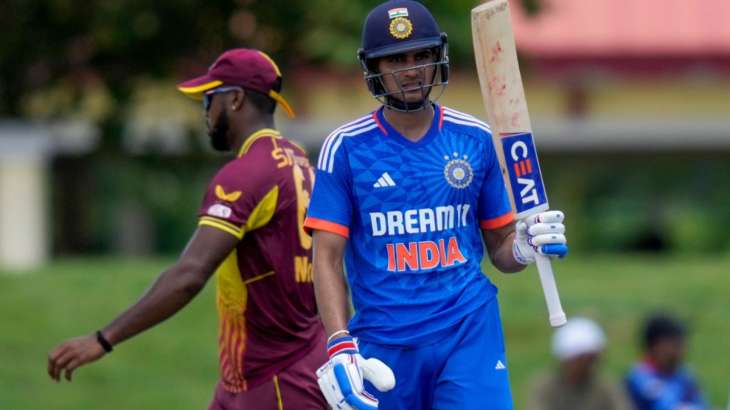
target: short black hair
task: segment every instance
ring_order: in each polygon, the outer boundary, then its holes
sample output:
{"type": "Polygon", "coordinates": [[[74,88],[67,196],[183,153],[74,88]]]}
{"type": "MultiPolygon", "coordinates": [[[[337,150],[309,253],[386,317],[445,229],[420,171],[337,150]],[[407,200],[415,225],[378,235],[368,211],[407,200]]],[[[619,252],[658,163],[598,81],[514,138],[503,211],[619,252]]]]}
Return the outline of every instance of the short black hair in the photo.
{"type": "Polygon", "coordinates": [[[256,91],[245,89],[246,99],[252,103],[257,109],[260,113],[273,115],[275,111],[276,107],[276,101],[270,97],[262,93],[256,91]]]}
{"type": "Polygon", "coordinates": [[[665,313],[659,313],[649,316],[645,323],[643,334],[643,343],[645,349],[650,349],[658,342],[663,339],[684,339],[686,333],[686,329],[682,322],[670,315],[665,313]]]}

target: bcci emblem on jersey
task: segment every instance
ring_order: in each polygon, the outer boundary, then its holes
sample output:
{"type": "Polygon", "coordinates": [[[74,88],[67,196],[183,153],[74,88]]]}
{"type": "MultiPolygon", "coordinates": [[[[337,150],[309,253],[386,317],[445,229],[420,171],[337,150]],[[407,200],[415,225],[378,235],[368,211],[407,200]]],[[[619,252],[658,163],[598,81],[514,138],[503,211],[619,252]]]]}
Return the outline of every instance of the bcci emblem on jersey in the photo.
{"type": "MultiPolygon", "coordinates": [[[[469,186],[473,179],[473,171],[471,166],[467,160],[468,157],[464,154],[463,159],[452,159],[448,161],[444,168],[444,175],[449,185],[457,189],[463,189],[469,186]]],[[[458,157],[458,153],[454,153],[454,158],[458,157]]],[[[449,160],[449,156],[445,156],[444,159],[449,160]]]]}

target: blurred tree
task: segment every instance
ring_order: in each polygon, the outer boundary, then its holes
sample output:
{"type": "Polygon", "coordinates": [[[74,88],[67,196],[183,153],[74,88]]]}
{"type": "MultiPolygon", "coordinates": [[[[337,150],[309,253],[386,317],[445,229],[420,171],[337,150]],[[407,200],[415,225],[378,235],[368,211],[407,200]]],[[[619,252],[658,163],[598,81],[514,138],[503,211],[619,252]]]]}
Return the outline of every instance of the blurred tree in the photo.
{"type": "MultiPolygon", "coordinates": [[[[91,122],[101,128],[102,148],[80,161],[58,159],[53,168],[54,206],[52,219],[57,252],[98,251],[112,249],[120,226],[131,226],[117,207],[127,204],[127,212],[141,205],[159,225],[154,230],[160,233],[156,249],[169,251],[181,247],[191,226],[180,221],[191,221],[200,189],[184,191],[168,176],[171,171],[158,166],[164,159],[156,154],[131,157],[118,155],[120,148],[125,148],[126,134],[138,132],[146,135],[162,131],[173,133],[188,127],[190,123],[166,114],[188,115],[201,124],[197,109],[186,101],[174,102],[169,96],[178,97],[169,83],[205,72],[208,65],[223,50],[235,47],[255,47],[268,52],[288,71],[307,66],[323,71],[355,68],[362,23],[369,10],[382,0],[86,0],[0,0],[0,116],[41,120],[79,120],[91,122]],[[153,121],[156,128],[145,127],[144,114],[165,122],[153,121]],[[172,200],[184,201],[184,206],[169,206],[172,200]],[[128,198],[137,198],[137,202],[128,205],[128,198]]],[[[469,11],[479,0],[424,1],[449,35],[452,60],[469,66],[472,52],[469,11]]],[[[199,178],[201,187],[205,180],[200,158],[186,159],[197,164],[191,175],[180,176],[178,166],[174,171],[187,182],[199,178]]],[[[523,0],[527,5],[539,0],[523,0]]]]}
{"type": "MultiPolygon", "coordinates": [[[[0,23],[3,27],[3,35],[0,39],[0,76],[4,79],[0,89],[0,114],[19,116],[28,114],[23,104],[25,96],[44,90],[62,88],[71,97],[60,101],[63,106],[47,112],[45,116],[64,115],[75,112],[84,102],[90,91],[101,87],[110,93],[113,101],[123,104],[127,99],[132,81],[140,75],[162,77],[174,74],[177,65],[189,58],[197,60],[201,51],[220,49],[231,42],[225,22],[237,6],[229,1],[209,1],[204,8],[202,3],[189,0],[164,0],[153,2],[134,0],[85,1],[77,0],[50,0],[40,1],[10,0],[0,4],[0,23]]],[[[105,117],[95,119],[102,123],[118,111],[118,106],[111,106],[105,117]]]]}
{"type": "MultiPolygon", "coordinates": [[[[355,52],[358,47],[362,20],[380,0],[313,0],[303,1],[281,0],[159,0],[155,1],[129,0],[84,1],[80,0],[6,0],[0,3],[0,24],[3,28],[0,45],[0,115],[52,118],[77,113],[88,116],[96,123],[112,125],[129,99],[132,85],[139,77],[180,78],[202,70],[223,49],[242,46],[256,47],[268,51],[285,67],[307,64],[352,68],[356,63],[355,52]],[[31,104],[26,97],[40,94],[45,104],[31,104]]],[[[451,55],[456,62],[471,57],[471,35],[468,28],[469,10],[479,1],[471,0],[453,0],[448,2],[429,0],[423,2],[430,7],[451,39],[451,55]]],[[[522,0],[529,11],[534,11],[538,0],[522,0]]]]}

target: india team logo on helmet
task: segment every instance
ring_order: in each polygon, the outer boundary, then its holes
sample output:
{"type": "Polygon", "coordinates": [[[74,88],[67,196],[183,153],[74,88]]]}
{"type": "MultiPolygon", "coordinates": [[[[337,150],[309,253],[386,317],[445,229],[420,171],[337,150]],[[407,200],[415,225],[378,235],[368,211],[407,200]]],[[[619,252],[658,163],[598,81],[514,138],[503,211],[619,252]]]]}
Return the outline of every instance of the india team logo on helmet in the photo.
{"type": "Polygon", "coordinates": [[[444,160],[448,161],[444,168],[444,175],[447,182],[453,187],[457,189],[463,189],[469,186],[473,179],[473,169],[468,161],[468,156],[465,155],[459,159],[459,153],[453,153],[453,158],[447,155],[444,156],[444,160]]]}
{"type": "Polygon", "coordinates": [[[413,26],[411,22],[408,18],[404,17],[397,17],[390,22],[389,28],[390,34],[395,38],[401,40],[408,39],[406,38],[410,37],[413,31],[413,26]]]}

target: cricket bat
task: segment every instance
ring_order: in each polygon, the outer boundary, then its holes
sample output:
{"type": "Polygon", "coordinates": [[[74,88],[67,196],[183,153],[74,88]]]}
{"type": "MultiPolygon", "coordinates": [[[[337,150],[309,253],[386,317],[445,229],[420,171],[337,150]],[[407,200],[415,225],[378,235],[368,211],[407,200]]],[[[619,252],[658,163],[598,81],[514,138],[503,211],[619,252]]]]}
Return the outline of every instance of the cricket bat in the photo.
{"type": "MultiPolygon", "coordinates": [[[[508,0],[488,0],[471,11],[473,41],[477,68],[483,100],[492,132],[493,140],[512,205],[518,219],[548,210],[549,206],[540,170],[524,91],[519,68],[508,0]]],[[[535,259],[547,305],[550,323],[554,328],[566,324],[566,316],[562,308],[549,257],[538,254],[535,259]]]]}

